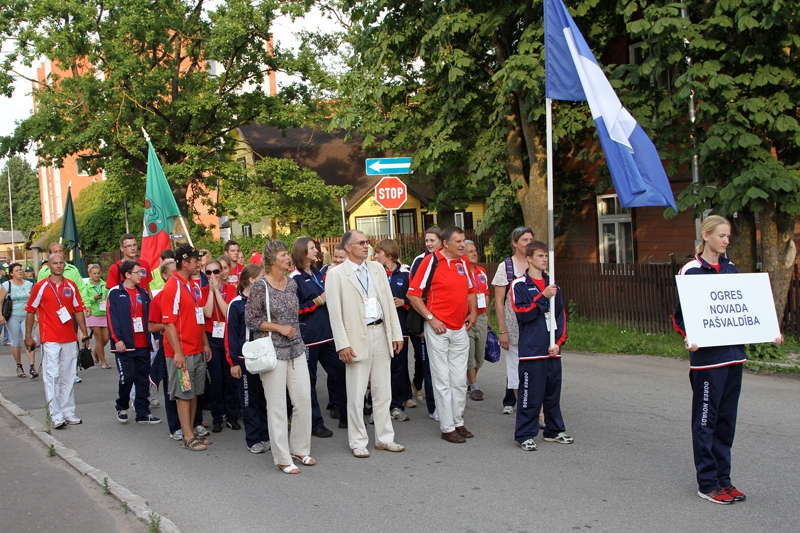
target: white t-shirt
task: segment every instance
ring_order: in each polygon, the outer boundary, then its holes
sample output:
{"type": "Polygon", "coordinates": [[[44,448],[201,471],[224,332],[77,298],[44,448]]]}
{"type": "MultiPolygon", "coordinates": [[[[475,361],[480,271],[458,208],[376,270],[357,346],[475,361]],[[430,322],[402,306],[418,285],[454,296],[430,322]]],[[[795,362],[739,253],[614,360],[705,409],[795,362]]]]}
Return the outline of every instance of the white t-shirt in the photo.
{"type": "MultiPolygon", "coordinates": [[[[519,328],[516,315],[511,306],[511,295],[509,294],[505,300],[504,305],[504,314],[506,323],[506,327],[509,337],[509,343],[515,345],[519,344],[519,328]]],[[[507,279],[506,265],[505,260],[499,264],[491,285],[497,287],[507,287],[512,280],[507,279]]],[[[524,271],[520,272],[514,265],[514,274],[515,278],[523,275],[524,271]]]]}

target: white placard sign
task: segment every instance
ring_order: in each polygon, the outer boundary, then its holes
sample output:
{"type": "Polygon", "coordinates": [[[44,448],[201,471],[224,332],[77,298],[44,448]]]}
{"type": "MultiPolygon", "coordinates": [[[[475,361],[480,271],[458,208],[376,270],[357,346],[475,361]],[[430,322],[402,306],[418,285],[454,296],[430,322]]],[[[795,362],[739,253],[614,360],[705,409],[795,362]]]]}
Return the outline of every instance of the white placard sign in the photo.
{"type": "Polygon", "coordinates": [[[747,274],[705,275],[676,275],[676,282],[684,320],[687,342],[703,347],[773,342],[780,334],[769,277],[767,273],[751,273],[747,274]]]}

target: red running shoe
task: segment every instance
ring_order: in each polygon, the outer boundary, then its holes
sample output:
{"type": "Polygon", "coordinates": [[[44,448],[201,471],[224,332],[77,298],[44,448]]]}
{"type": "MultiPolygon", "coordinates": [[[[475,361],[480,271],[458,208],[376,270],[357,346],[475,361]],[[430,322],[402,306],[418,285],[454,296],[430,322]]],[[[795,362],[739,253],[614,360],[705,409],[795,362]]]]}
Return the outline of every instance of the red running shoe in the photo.
{"type": "Polygon", "coordinates": [[[723,487],[722,490],[726,491],[729,495],[733,497],[735,501],[746,501],[746,495],[737,489],[733,486],[729,486],[727,487],[723,487]]]}
{"type": "Polygon", "coordinates": [[[704,493],[700,491],[697,492],[698,496],[699,496],[712,502],[713,503],[726,505],[735,503],[734,497],[727,492],[726,489],[721,488],[712,491],[708,493],[704,493]]]}

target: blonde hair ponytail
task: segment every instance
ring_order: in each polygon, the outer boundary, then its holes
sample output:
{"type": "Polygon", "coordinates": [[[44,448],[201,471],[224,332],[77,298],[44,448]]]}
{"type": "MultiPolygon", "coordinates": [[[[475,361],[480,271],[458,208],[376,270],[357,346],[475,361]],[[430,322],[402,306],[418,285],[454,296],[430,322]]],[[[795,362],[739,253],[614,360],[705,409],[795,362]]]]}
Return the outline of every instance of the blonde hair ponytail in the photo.
{"type": "Polygon", "coordinates": [[[701,240],[700,244],[696,248],[696,254],[703,254],[705,246],[705,241],[702,240],[702,234],[705,233],[712,234],[717,227],[724,224],[730,226],[728,219],[719,215],[710,215],[704,219],[700,227],[701,240]]]}

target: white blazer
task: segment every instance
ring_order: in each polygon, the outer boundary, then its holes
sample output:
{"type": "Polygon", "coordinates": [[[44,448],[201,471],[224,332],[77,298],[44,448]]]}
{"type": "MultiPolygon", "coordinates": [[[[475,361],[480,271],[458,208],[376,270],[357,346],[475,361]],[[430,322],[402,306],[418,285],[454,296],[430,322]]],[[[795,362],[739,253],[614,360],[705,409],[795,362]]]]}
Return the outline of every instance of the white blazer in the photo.
{"type": "MultiPolygon", "coordinates": [[[[367,323],[363,301],[363,292],[354,271],[349,264],[346,262],[328,271],[325,279],[326,299],[335,345],[337,351],[350,347],[355,353],[355,361],[366,359],[369,354],[367,340],[367,323]]],[[[383,323],[376,327],[383,327],[387,337],[389,353],[393,355],[392,342],[403,341],[402,332],[385,269],[378,262],[366,260],[366,264],[382,310],[383,323]]]]}

